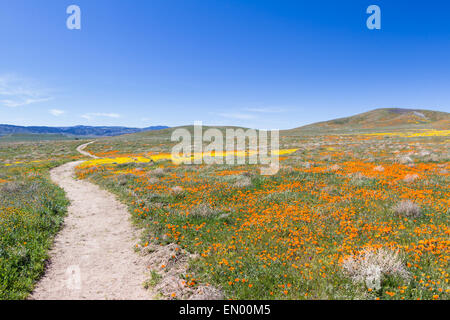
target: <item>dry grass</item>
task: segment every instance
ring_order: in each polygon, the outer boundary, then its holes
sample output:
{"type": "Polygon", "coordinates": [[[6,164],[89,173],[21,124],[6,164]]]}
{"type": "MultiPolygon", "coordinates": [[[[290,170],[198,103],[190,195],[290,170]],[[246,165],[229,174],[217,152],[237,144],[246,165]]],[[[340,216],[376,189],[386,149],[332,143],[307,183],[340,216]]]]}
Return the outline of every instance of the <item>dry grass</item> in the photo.
{"type": "Polygon", "coordinates": [[[2,185],[1,188],[1,193],[4,197],[5,194],[9,194],[18,192],[19,191],[25,186],[22,186],[24,185],[14,181],[12,182],[8,182],[2,185]]]}
{"type": "Polygon", "coordinates": [[[189,300],[195,300],[199,301],[210,300],[221,300],[225,297],[224,296],[222,292],[216,288],[211,286],[199,286],[196,290],[189,298],[189,300]]]}
{"type": "Polygon", "coordinates": [[[385,168],[383,166],[379,165],[380,166],[376,166],[373,170],[379,172],[384,172],[385,170],[385,168]]]}
{"type": "Polygon", "coordinates": [[[247,187],[251,185],[252,185],[251,179],[249,177],[241,175],[242,176],[238,176],[237,175],[236,182],[232,185],[237,188],[242,188],[247,187]]]}
{"type": "Polygon", "coordinates": [[[412,183],[416,181],[418,178],[419,180],[419,175],[415,174],[407,174],[403,180],[404,182],[408,183],[412,183]]]}
{"type": "Polygon", "coordinates": [[[221,212],[211,207],[210,205],[202,203],[196,207],[195,207],[189,212],[189,216],[192,217],[207,217],[215,215],[221,212]]]}
{"type": "Polygon", "coordinates": [[[329,167],[329,171],[336,171],[340,169],[341,167],[339,165],[335,164],[329,167]]]}
{"type": "Polygon", "coordinates": [[[403,164],[410,164],[414,163],[414,162],[411,157],[407,156],[403,156],[397,159],[397,161],[398,163],[403,164]]]}
{"type": "Polygon", "coordinates": [[[421,216],[422,212],[421,213],[421,208],[416,204],[410,200],[403,200],[393,207],[393,210],[396,214],[405,216],[411,218],[416,218],[421,216]]]}
{"type": "Polygon", "coordinates": [[[165,170],[162,168],[158,168],[156,169],[151,171],[150,174],[152,176],[158,178],[164,177],[165,175],[165,170]]]}
{"type": "Polygon", "coordinates": [[[184,194],[185,191],[183,187],[179,186],[175,186],[170,189],[171,193],[176,196],[184,194]]]}
{"type": "Polygon", "coordinates": [[[406,269],[397,251],[389,249],[381,248],[379,249],[367,249],[356,255],[345,258],[342,264],[342,267],[345,273],[351,278],[354,283],[365,283],[368,287],[377,286],[381,286],[384,277],[391,276],[397,276],[404,280],[408,280],[410,276],[409,272],[406,269]]]}
{"type": "Polygon", "coordinates": [[[117,177],[118,184],[121,186],[124,186],[129,183],[130,180],[136,177],[135,175],[131,174],[124,174],[117,177]]]}

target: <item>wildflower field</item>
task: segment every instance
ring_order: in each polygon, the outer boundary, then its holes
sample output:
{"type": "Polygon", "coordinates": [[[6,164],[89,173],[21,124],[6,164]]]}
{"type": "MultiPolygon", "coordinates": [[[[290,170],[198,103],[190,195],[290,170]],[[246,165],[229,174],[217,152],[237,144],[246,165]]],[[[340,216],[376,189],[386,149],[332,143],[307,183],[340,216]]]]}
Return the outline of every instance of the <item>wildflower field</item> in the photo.
{"type": "MultiPolygon", "coordinates": [[[[188,270],[182,274],[184,286],[210,285],[222,291],[228,299],[450,299],[449,272],[449,207],[450,203],[449,176],[450,164],[448,132],[403,134],[318,134],[300,135],[289,131],[282,133],[281,149],[298,151],[281,156],[281,170],[274,176],[261,176],[258,165],[176,165],[165,159],[141,161],[155,155],[171,152],[168,136],[157,132],[101,140],[89,146],[88,151],[106,159],[87,161],[77,169],[79,179],[89,179],[118,195],[128,206],[135,222],[145,230],[139,248],[143,250],[155,244],[174,244],[192,254],[188,270]]],[[[167,271],[166,264],[154,267],[150,283],[154,286],[167,271]]],[[[169,298],[177,298],[176,293],[169,293],[169,298]]]]}
{"type": "Polygon", "coordinates": [[[53,237],[62,224],[68,203],[63,191],[49,181],[49,169],[79,157],[75,149],[81,142],[69,141],[71,142],[41,142],[19,143],[0,143],[0,300],[7,299],[23,299],[27,297],[35,282],[43,272],[48,249],[51,245],[53,237]]]}

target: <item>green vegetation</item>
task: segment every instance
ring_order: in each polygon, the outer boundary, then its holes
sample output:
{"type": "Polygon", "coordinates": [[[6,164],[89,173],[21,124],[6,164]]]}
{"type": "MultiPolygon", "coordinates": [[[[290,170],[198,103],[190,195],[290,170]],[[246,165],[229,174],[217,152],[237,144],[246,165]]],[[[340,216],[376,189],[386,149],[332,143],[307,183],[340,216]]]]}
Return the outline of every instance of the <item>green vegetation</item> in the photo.
{"type": "Polygon", "coordinates": [[[65,135],[59,134],[9,134],[11,135],[0,136],[0,143],[11,142],[23,142],[44,141],[67,140],[75,140],[79,138],[70,137],[65,135]]]}
{"type": "MultiPolygon", "coordinates": [[[[282,169],[275,176],[260,176],[258,166],[228,166],[222,165],[176,166],[169,162],[116,164],[93,160],[78,169],[79,178],[88,178],[118,195],[128,205],[135,221],[146,230],[141,246],[174,243],[196,256],[184,277],[188,286],[211,284],[224,292],[227,298],[238,299],[449,299],[449,221],[448,212],[449,176],[448,131],[433,137],[420,130],[418,135],[338,135],[328,134],[300,136],[293,132],[284,134],[281,142],[282,148],[296,148],[298,152],[281,158],[282,169]],[[379,288],[371,288],[366,281],[374,269],[379,270],[379,288]]],[[[104,157],[116,157],[126,154],[133,160],[133,150],[140,154],[169,151],[167,136],[154,133],[105,139],[88,147],[90,151],[104,157]]]]}
{"type": "Polygon", "coordinates": [[[0,144],[0,299],[25,299],[32,289],[35,282],[43,272],[48,250],[51,246],[53,237],[60,227],[67,209],[68,202],[62,190],[49,181],[49,170],[77,157],[75,148],[80,142],[43,142],[41,143],[0,144]]]}
{"type": "MultiPolygon", "coordinates": [[[[223,292],[226,298],[237,299],[450,299],[449,181],[450,175],[449,133],[446,114],[421,111],[417,114],[395,109],[383,109],[354,117],[329,122],[323,129],[320,125],[281,132],[281,149],[297,149],[295,153],[281,157],[281,170],[273,176],[260,176],[260,166],[250,165],[175,165],[168,161],[140,163],[138,157],[169,152],[174,142],[170,142],[171,129],[100,139],[85,150],[107,159],[91,159],[76,169],[79,179],[89,179],[116,194],[127,205],[135,223],[144,230],[138,251],[162,255],[144,286],[157,288],[166,286],[168,269],[190,259],[188,269],[179,268],[183,286],[199,288],[208,285],[223,292]],[[387,124],[379,132],[369,126],[371,122],[387,124]],[[159,248],[169,244],[168,257],[159,248]],[[409,123],[415,117],[428,120],[409,123]],[[369,286],[373,279],[379,286],[369,286]],[[443,125],[445,130],[434,130],[443,125]]],[[[74,151],[83,141],[1,143],[0,151],[0,299],[21,299],[26,297],[43,270],[52,238],[61,225],[68,203],[62,191],[49,181],[49,169],[68,161],[82,158],[74,151]]],[[[165,298],[180,297],[167,290],[158,292],[165,298]]]]}

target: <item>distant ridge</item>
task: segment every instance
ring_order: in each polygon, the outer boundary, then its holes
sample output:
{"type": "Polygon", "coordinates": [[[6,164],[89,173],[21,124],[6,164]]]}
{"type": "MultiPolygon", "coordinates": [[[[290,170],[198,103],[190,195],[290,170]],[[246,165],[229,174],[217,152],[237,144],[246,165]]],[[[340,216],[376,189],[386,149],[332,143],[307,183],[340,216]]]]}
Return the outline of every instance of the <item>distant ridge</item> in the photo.
{"type": "Polygon", "coordinates": [[[84,126],[60,127],[34,126],[19,126],[0,124],[0,136],[22,134],[47,134],[83,137],[81,136],[103,137],[112,136],[149,131],[165,129],[170,127],[164,126],[152,126],[144,128],[134,128],[114,126],[84,126]]]}
{"type": "Polygon", "coordinates": [[[381,108],[352,116],[316,123],[290,130],[288,131],[308,131],[317,130],[321,131],[352,130],[375,129],[379,130],[390,129],[409,129],[413,128],[434,129],[450,129],[450,113],[437,111],[417,109],[391,108],[381,108]]]}

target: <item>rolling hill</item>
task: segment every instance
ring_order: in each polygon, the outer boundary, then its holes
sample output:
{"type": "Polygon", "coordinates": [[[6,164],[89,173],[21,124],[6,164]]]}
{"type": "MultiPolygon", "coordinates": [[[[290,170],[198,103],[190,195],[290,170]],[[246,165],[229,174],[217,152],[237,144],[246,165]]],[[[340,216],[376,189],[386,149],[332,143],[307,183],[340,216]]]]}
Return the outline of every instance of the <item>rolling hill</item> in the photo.
{"type": "Polygon", "coordinates": [[[77,137],[65,135],[57,134],[10,134],[6,135],[0,136],[0,143],[3,142],[25,142],[46,141],[58,141],[65,140],[82,139],[77,137]]]}
{"type": "Polygon", "coordinates": [[[348,117],[321,122],[316,123],[293,129],[287,131],[295,132],[322,131],[326,132],[331,131],[377,130],[383,130],[436,129],[450,129],[450,113],[437,111],[414,109],[390,108],[382,108],[348,117]]]}
{"type": "Polygon", "coordinates": [[[147,131],[158,130],[168,128],[167,126],[155,126],[144,128],[115,127],[103,126],[96,127],[90,126],[57,127],[35,126],[26,127],[24,126],[19,126],[0,124],[0,136],[13,135],[28,135],[33,134],[40,135],[44,135],[48,134],[53,135],[60,135],[76,137],[101,137],[122,135],[125,134],[142,132],[147,131]]]}

